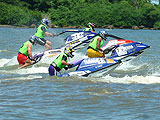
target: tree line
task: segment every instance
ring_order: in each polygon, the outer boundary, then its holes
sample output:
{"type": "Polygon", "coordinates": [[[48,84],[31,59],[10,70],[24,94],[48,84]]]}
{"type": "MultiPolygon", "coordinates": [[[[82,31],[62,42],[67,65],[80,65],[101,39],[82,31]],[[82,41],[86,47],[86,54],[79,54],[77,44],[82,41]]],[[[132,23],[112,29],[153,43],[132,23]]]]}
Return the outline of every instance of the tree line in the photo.
{"type": "Polygon", "coordinates": [[[107,25],[112,25],[116,27],[120,27],[120,26],[124,27],[139,26],[143,25],[143,26],[151,28],[160,28],[160,5],[158,4],[153,4],[152,5],[151,0],[13,0],[0,0],[0,24],[5,25],[12,25],[19,26],[35,24],[39,24],[41,19],[45,17],[49,18],[52,22],[54,24],[61,27],[68,26],[80,26],[78,25],[85,26],[88,22],[92,22],[95,23],[97,27],[101,27],[107,25]]]}

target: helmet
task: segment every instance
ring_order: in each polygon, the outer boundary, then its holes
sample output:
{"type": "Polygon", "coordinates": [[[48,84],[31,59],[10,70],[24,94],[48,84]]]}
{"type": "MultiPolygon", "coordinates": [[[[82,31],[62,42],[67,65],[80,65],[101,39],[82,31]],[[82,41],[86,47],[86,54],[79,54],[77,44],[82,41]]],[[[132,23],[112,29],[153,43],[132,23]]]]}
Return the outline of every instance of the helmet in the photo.
{"type": "Polygon", "coordinates": [[[45,18],[41,20],[41,23],[46,26],[48,27],[48,23],[53,24],[46,18],[45,18]]]}
{"type": "Polygon", "coordinates": [[[74,55],[71,53],[75,51],[70,47],[66,47],[64,50],[64,52],[67,56],[72,58],[74,55]]]}
{"type": "Polygon", "coordinates": [[[91,28],[94,32],[95,30],[94,31],[95,24],[93,23],[89,23],[87,24],[89,28],[91,28]]]}
{"type": "Polygon", "coordinates": [[[88,25],[87,23],[88,27],[93,28],[95,27],[95,24],[93,23],[88,23],[88,25]]]}
{"type": "Polygon", "coordinates": [[[34,35],[30,37],[29,41],[34,45],[35,43],[38,39],[35,35],[34,35]]]}
{"type": "Polygon", "coordinates": [[[106,37],[108,33],[104,30],[100,30],[102,31],[99,31],[99,35],[103,38],[102,39],[106,40],[106,37]]]}

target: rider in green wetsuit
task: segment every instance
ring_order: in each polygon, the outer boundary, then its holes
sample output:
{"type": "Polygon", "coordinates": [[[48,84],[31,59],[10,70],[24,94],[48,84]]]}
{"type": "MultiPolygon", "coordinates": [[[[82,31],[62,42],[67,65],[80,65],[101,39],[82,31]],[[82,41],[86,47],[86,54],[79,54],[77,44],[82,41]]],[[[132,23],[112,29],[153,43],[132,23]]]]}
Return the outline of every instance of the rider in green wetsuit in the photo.
{"type": "Polygon", "coordinates": [[[24,43],[20,49],[19,48],[17,59],[19,63],[20,66],[19,69],[29,66],[33,64],[32,59],[33,61],[32,51],[31,53],[32,49],[32,48],[35,42],[35,39],[34,41],[35,38],[30,38],[30,40],[24,43]]]}
{"type": "Polygon", "coordinates": [[[93,23],[89,23],[87,24],[88,28],[83,29],[83,31],[88,31],[95,32],[95,28],[94,30],[95,26],[95,24],[93,23]]]}
{"type": "Polygon", "coordinates": [[[19,52],[25,55],[26,56],[30,55],[29,54],[28,51],[28,49],[27,45],[30,44],[31,44],[31,52],[32,50],[32,44],[33,46],[32,42],[28,41],[27,42],[26,41],[20,49],[19,52]]]}
{"type": "Polygon", "coordinates": [[[88,48],[87,51],[87,55],[89,58],[98,57],[105,57],[103,53],[103,50],[101,48],[103,44],[103,40],[107,40],[106,39],[107,32],[103,30],[99,32],[98,36],[94,37],[90,43],[88,48]]]}
{"type": "Polygon", "coordinates": [[[38,26],[36,33],[32,36],[35,36],[39,39],[36,40],[37,43],[43,46],[45,46],[45,49],[46,51],[52,49],[52,46],[50,41],[44,39],[44,37],[53,37],[53,34],[52,34],[48,32],[47,31],[48,27],[48,23],[52,23],[47,19],[45,18],[41,20],[41,25],[39,25],[39,28],[38,26]]]}
{"type": "Polygon", "coordinates": [[[71,48],[65,48],[64,53],[61,53],[50,65],[48,69],[49,71],[49,75],[52,76],[57,75],[57,72],[60,72],[63,67],[66,71],[69,67],[70,69],[73,65],[68,63],[68,58],[71,57],[72,59],[73,55],[72,53],[75,51],[71,48]],[[66,67],[67,64],[68,67],[66,67]]]}

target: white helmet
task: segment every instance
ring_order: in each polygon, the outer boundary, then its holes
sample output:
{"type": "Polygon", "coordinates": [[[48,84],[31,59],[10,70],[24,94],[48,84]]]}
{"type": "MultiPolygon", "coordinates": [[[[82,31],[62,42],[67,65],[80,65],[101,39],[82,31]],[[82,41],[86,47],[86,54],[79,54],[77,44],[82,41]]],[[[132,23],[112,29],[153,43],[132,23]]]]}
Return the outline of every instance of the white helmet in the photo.
{"type": "Polygon", "coordinates": [[[38,39],[35,35],[34,35],[30,37],[29,41],[34,45],[38,39]]]}
{"type": "Polygon", "coordinates": [[[106,37],[108,33],[104,30],[101,30],[99,33],[100,36],[105,40],[106,40],[106,37]]]}
{"type": "Polygon", "coordinates": [[[48,23],[53,24],[46,18],[45,18],[41,20],[41,23],[46,26],[48,27],[48,23]]]}

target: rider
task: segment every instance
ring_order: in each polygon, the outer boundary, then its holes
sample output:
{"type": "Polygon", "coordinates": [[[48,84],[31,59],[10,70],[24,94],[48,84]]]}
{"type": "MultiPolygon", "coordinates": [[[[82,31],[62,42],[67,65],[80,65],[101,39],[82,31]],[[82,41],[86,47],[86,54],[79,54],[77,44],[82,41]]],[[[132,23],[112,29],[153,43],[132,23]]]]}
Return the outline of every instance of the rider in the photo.
{"type": "Polygon", "coordinates": [[[98,35],[92,39],[92,41],[90,43],[88,48],[87,49],[87,55],[89,58],[98,57],[105,57],[103,53],[103,50],[101,48],[103,44],[103,40],[107,40],[106,39],[107,32],[103,30],[101,31],[100,31],[98,35]]]}
{"type": "Polygon", "coordinates": [[[65,48],[64,52],[59,55],[50,65],[48,69],[49,70],[49,74],[50,76],[54,76],[55,75],[56,76],[58,71],[59,73],[63,67],[66,71],[69,67],[70,69],[73,65],[74,64],[69,64],[68,62],[68,58],[71,57],[71,58],[75,55],[72,54],[74,51],[72,48],[68,47],[66,48],[65,48]],[[67,64],[68,67],[66,67],[67,64]]]}
{"type": "Polygon", "coordinates": [[[20,66],[19,69],[29,66],[33,64],[32,59],[33,61],[32,51],[31,53],[32,49],[32,48],[35,43],[35,38],[32,37],[28,40],[30,41],[25,42],[20,49],[18,54],[17,59],[19,63],[20,66]]]}
{"type": "Polygon", "coordinates": [[[53,37],[53,34],[52,34],[48,32],[47,31],[48,27],[48,23],[52,24],[51,23],[51,22],[47,19],[45,18],[41,20],[41,23],[37,29],[36,33],[34,35],[39,38],[36,42],[41,45],[46,47],[45,48],[46,51],[52,49],[52,43],[49,41],[44,39],[45,35],[47,37],[53,37]]]}
{"type": "Polygon", "coordinates": [[[88,31],[95,32],[95,31],[94,27],[95,29],[95,24],[93,23],[89,23],[87,24],[88,28],[86,28],[82,31],[88,31]]]}

